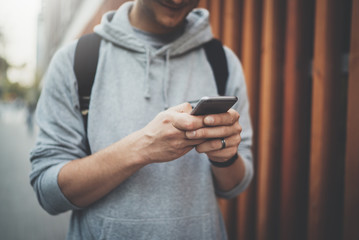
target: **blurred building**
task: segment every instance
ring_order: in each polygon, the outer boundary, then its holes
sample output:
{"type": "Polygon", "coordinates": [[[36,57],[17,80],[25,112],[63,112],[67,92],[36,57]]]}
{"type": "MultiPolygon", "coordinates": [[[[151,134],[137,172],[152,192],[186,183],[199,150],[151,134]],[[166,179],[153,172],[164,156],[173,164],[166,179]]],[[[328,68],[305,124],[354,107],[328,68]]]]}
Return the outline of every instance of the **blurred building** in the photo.
{"type": "Polygon", "coordinates": [[[41,12],[38,18],[38,29],[37,52],[37,66],[40,77],[46,70],[46,69],[55,51],[61,46],[77,38],[83,33],[89,22],[99,13],[99,9],[103,6],[106,0],[63,0],[59,1],[55,0],[42,0],[41,12]]]}

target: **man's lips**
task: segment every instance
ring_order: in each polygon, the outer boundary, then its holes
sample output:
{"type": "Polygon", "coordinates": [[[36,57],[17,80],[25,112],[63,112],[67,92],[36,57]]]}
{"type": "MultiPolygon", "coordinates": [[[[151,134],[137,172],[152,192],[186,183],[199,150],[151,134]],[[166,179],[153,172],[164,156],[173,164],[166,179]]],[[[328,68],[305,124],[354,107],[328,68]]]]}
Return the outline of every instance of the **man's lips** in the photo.
{"type": "Polygon", "coordinates": [[[159,4],[162,5],[162,6],[172,10],[177,10],[181,9],[184,5],[182,4],[178,5],[174,5],[159,1],[159,4]]]}

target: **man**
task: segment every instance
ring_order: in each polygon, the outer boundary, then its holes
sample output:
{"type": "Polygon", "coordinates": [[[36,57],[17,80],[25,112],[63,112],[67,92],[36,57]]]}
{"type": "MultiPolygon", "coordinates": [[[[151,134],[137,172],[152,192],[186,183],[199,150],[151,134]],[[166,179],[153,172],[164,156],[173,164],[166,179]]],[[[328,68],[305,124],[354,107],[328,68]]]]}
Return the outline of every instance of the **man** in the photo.
{"type": "Polygon", "coordinates": [[[191,106],[187,101],[217,94],[216,84],[202,45],[213,38],[208,21],[208,11],[195,8],[199,0],[138,0],[123,4],[117,11],[105,14],[100,25],[94,29],[102,38],[97,72],[91,95],[87,136],[79,109],[76,79],[72,69],[76,42],[58,51],[52,60],[45,78],[45,84],[37,109],[37,119],[40,130],[37,144],[31,154],[32,170],[30,178],[42,207],[51,214],[56,214],[69,210],[73,210],[68,239],[227,239],[225,228],[216,200],[216,195],[228,198],[235,197],[247,187],[253,175],[250,146],[252,133],[248,111],[249,107],[243,74],[239,61],[229,49],[225,48],[229,73],[226,95],[235,95],[240,99],[234,108],[223,114],[200,116],[190,116],[191,106]],[[231,159],[230,167],[215,167],[216,163],[226,162],[231,159]],[[86,156],[86,136],[93,155],[86,156]]]}

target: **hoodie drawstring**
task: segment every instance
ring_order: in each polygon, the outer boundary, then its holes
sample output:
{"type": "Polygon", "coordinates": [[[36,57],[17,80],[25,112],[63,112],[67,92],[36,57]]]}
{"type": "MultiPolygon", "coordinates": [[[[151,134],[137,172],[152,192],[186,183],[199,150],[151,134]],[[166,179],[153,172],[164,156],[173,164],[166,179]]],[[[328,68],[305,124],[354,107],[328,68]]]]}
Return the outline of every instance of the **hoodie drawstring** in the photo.
{"type": "MultiPolygon", "coordinates": [[[[170,79],[170,49],[166,49],[165,62],[165,67],[163,75],[162,86],[162,92],[164,104],[164,109],[168,109],[169,106],[168,101],[168,83],[170,79]]],[[[149,84],[150,78],[150,73],[151,61],[152,61],[151,57],[151,53],[149,48],[146,48],[146,67],[145,71],[144,88],[144,95],[145,99],[149,99],[151,98],[150,87],[150,82],[149,84]]]]}
{"type": "Polygon", "coordinates": [[[150,99],[150,90],[149,77],[151,61],[150,51],[149,48],[146,48],[146,69],[144,83],[144,95],[146,99],[150,99]]]}
{"type": "Polygon", "coordinates": [[[170,71],[170,49],[167,49],[165,59],[165,67],[163,81],[163,90],[164,108],[167,109],[168,109],[169,106],[168,101],[168,84],[170,76],[169,77],[170,71]]]}

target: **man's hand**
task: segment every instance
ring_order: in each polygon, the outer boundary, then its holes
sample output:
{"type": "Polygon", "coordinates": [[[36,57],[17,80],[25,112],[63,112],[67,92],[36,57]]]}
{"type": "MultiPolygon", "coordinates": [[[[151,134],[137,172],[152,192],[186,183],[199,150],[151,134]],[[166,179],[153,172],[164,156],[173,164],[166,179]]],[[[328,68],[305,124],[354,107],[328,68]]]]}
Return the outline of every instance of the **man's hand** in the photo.
{"type": "Polygon", "coordinates": [[[199,144],[203,143],[206,140],[202,138],[192,139],[188,139],[186,136],[186,132],[194,131],[204,127],[203,117],[196,117],[189,114],[192,109],[191,105],[188,103],[183,103],[160,113],[145,127],[140,131],[144,137],[144,145],[145,147],[144,152],[148,162],[165,162],[173,160],[182,156],[199,144]]]}
{"type": "Polygon", "coordinates": [[[239,116],[238,112],[232,109],[231,109],[226,113],[220,114],[208,115],[203,118],[203,123],[205,127],[199,129],[195,129],[191,131],[186,131],[186,137],[193,140],[200,139],[207,139],[207,141],[201,143],[196,146],[197,152],[202,153],[206,153],[209,158],[214,161],[222,162],[227,160],[236,154],[241,140],[240,132],[241,134],[242,129],[238,122],[239,116]],[[226,140],[225,141],[225,148],[222,149],[222,139],[226,140]]]}

